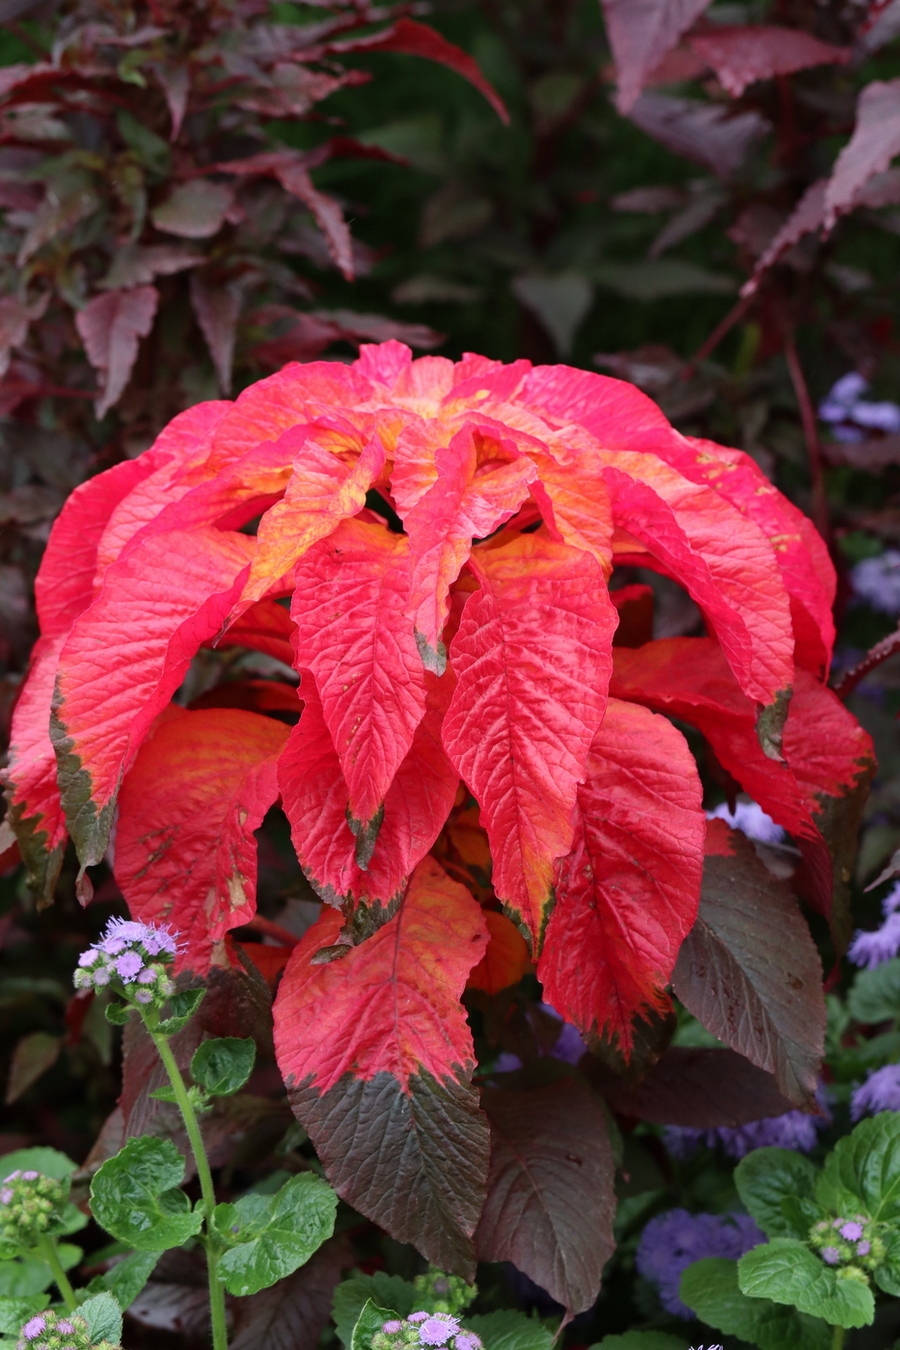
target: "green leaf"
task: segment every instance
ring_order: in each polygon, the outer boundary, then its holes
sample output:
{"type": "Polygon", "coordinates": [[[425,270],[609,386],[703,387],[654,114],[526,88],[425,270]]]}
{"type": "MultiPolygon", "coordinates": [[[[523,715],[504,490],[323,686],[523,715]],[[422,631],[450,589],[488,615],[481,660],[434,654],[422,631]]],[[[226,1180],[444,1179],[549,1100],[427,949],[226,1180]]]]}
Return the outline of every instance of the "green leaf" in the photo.
{"type": "Polygon", "coordinates": [[[158,1251],[181,1245],[202,1228],[202,1213],[192,1211],[188,1197],[178,1189],[184,1179],[184,1160],[172,1142],[149,1137],[129,1140],[119,1154],[102,1165],[93,1180],[91,1188],[91,1206],[94,1217],[109,1233],[141,1251],[158,1251]]]}
{"type": "Polygon", "coordinates": [[[31,1316],[47,1307],[50,1301],[49,1295],[41,1294],[35,1294],[28,1297],[6,1297],[0,1296],[0,1332],[15,1335],[19,1332],[22,1326],[31,1316]]]}
{"type": "Polygon", "coordinates": [[[859,1123],[849,1135],[842,1138],[827,1158],[816,1188],[816,1198],[826,1208],[839,1214],[862,1209],[875,1221],[889,1222],[900,1220],[900,1112],[886,1111],[859,1123]]]}
{"type": "Polygon", "coordinates": [[[78,1165],[62,1153],[50,1147],[23,1148],[2,1156],[3,1176],[8,1176],[12,1171],[19,1170],[23,1171],[32,1170],[62,1182],[69,1181],[78,1165]]]}
{"type": "Polygon", "coordinates": [[[220,1237],[232,1244],[219,1259],[219,1276],[229,1292],[240,1297],[268,1287],[303,1265],[333,1232],[337,1197],[329,1185],[316,1175],[307,1173],[291,1178],[273,1197],[250,1193],[233,1204],[217,1205],[214,1215],[214,1226],[220,1237]]]}
{"type": "Polygon", "coordinates": [[[175,993],[168,1001],[169,1017],[158,1024],[157,1031],[165,1035],[174,1035],[184,1027],[196,1011],[206,992],[204,988],[195,988],[175,993]]]}
{"type": "Polygon", "coordinates": [[[685,1350],[684,1340],[660,1331],[635,1329],[616,1335],[606,1335],[601,1341],[590,1347],[590,1350],[685,1350]]]}
{"type": "Polygon", "coordinates": [[[354,1327],[366,1302],[370,1300],[379,1306],[395,1309],[398,1317],[404,1318],[420,1306],[418,1294],[413,1284],[399,1277],[379,1271],[371,1275],[356,1270],[345,1280],[338,1284],[334,1292],[332,1313],[335,1323],[337,1334],[344,1346],[349,1347],[354,1327]]]}
{"type": "Polygon", "coordinates": [[[108,1022],[115,1026],[124,1026],[128,1021],[134,1009],[124,1004],[111,1002],[107,1004],[104,1009],[104,1014],[108,1022]]]}
{"type": "Polygon", "coordinates": [[[848,1011],[855,1020],[862,1023],[871,1024],[894,1019],[900,1015],[900,959],[895,958],[874,969],[861,971],[857,976],[847,998],[848,1011]]]}
{"type": "Polygon", "coordinates": [[[115,1345],[121,1343],[123,1326],[122,1310],[116,1298],[110,1292],[103,1292],[88,1299],[80,1305],[79,1313],[87,1320],[91,1340],[96,1343],[105,1340],[115,1345]]]}
{"type": "Polygon", "coordinates": [[[870,1325],[874,1318],[874,1298],[868,1286],[857,1280],[842,1278],[801,1242],[788,1238],[777,1238],[767,1244],[758,1246],[740,1258],[738,1272],[740,1290],[751,1297],[769,1298],[779,1303],[792,1305],[802,1312],[821,1317],[829,1323],[849,1328],[870,1325]]]}
{"type": "Polygon", "coordinates": [[[255,1059],[256,1047],[252,1038],[241,1039],[228,1037],[208,1040],[201,1044],[192,1058],[190,1069],[192,1078],[212,1096],[226,1096],[237,1092],[247,1081],[252,1071],[255,1059]]]}
{"type": "Polygon", "coordinates": [[[113,1295],[123,1309],[127,1309],[144,1287],[162,1253],[158,1250],[134,1252],[120,1261],[116,1262],[100,1277],[104,1287],[113,1295]]]}
{"type": "Polygon", "coordinates": [[[756,1223],[769,1238],[781,1236],[807,1238],[809,1222],[799,1228],[792,1220],[791,1212],[783,1207],[783,1202],[788,1198],[813,1199],[817,1170],[807,1158],[794,1151],[771,1147],[764,1147],[752,1151],[740,1161],[734,1172],[734,1178],[741,1200],[756,1223]]]}
{"type": "Polygon", "coordinates": [[[719,1331],[758,1346],[763,1350],[828,1350],[832,1335],[832,1328],[820,1319],[762,1297],[751,1297],[740,1290],[737,1261],[709,1257],[696,1262],[684,1270],[679,1289],[681,1300],[696,1312],[700,1320],[719,1331]]]}
{"type": "Polygon", "coordinates": [[[49,1287],[53,1280],[53,1275],[46,1263],[36,1258],[28,1256],[21,1256],[15,1259],[0,1259],[0,1297],[30,1298],[49,1287]]]}
{"type": "MultiPolygon", "coordinates": [[[[477,1334],[489,1350],[552,1350],[555,1336],[539,1319],[511,1310],[503,1310],[464,1318],[463,1325],[477,1334]]],[[[669,1346],[647,1347],[647,1350],[669,1350],[669,1346]]],[[[678,1350],[686,1350],[683,1343],[678,1350]]]]}
{"type": "Polygon", "coordinates": [[[374,1334],[380,1332],[385,1321],[398,1317],[395,1311],[378,1307],[370,1298],[365,1304],[353,1328],[350,1344],[350,1350],[371,1350],[371,1341],[374,1334]]]}

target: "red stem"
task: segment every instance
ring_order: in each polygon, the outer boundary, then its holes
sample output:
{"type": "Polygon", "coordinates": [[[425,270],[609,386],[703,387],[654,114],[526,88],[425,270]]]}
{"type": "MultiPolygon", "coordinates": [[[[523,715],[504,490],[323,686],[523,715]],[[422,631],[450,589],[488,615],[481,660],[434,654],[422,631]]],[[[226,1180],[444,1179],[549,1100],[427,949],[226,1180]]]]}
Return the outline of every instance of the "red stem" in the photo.
{"type": "Polygon", "coordinates": [[[900,627],[896,631],[874,645],[858,664],[843,674],[833,686],[833,690],[838,697],[845,701],[866,675],[900,649],[900,627]]]}
{"type": "Polygon", "coordinates": [[[794,332],[790,330],[785,337],[785,357],[798,405],[806,444],[812,483],[811,517],[823,538],[828,542],[830,535],[830,526],[825,488],[823,463],[814,408],[796,348],[794,332]]]}
{"type": "Polygon", "coordinates": [[[710,334],[688,363],[682,374],[682,379],[688,379],[692,377],[698,364],[705,360],[736,323],[742,318],[754,299],[756,295],[749,295],[741,298],[710,334]]]}

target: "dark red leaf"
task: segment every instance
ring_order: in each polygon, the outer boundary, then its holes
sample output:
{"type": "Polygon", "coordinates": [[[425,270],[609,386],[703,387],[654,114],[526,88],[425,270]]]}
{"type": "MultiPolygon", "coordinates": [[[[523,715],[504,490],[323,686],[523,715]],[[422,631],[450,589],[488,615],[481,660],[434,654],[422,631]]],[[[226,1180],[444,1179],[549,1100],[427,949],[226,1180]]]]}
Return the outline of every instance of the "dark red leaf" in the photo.
{"type": "Polygon", "coordinates": [[[752,276],[742,287],[741,295],[745,297],[754,294],[758,288],[762,274],[772,266],[801,238],[808,233],[821,230],[825,221],[825,203],[828,180],[820,179],[809,186],[791,213],[764,250],[757,262],[752,276]]]}
{"type": "Polygon", "coordinates": [[[629,111],[629,117],[648,134],[674,152],[704,164],[720,177],[728,179],[740,168],[752,144],[769,130],[769,123],[756,111],[747,111],[731,116],[729,109],[720,105],[653,93],[642,95],[629,111]]]}
{"type": "Polygon", "coordinates": [[[270,1288],[235,1302],[235,1327],[229,1342],[229,1350],[312,1350],[330,1320],[333,1294],[343,1272],[354,1264],[354,1252],[347,1236],[343,1235],[328,1240],[303,1267],[270,1288]]]}
{"type": "Polygon", "coordinates": [[[629,112],[645,85],[650,74],[699,15],[708,7],[710,0],[602,0],[609,39],[616,65],[618,85],[617,106],[623,114],[629,112]]]}
{"type": "Polygon", "coordinates": [[[900,78],[887,82],[875,80],[864,87],[858,99],[856,125],[851,138],[838,157],[826,190],[826,227],[831,228],[840,214],[853,206],[860,191],[871,178],[887,169],[891,161],[900,151],[900,78]]]}
{"type": "Polygon", "coordinates": [[[733,98],[739,98],[748,84],[824,64],[845,64],[850,58],[850,49],[824,42],[806,31],[767,25],[736,27],[715,25],[687,39],[691,45],[713,69],[724,88],[733,98]]]}
{"type": "Polygon", "coordinates": [[[587,1310],[597,1298],[604,1266],[615,1249],[613,1234],[615,1164],[604,1109],[585,1082],[564,1078],[532,1091],[508,1091],[486,1087],[481,1101],[491,1123],[491,1156],[487,1197],[475,1238],[479,1260],[509,1261],[573,1314],[587,1310]]]}
{"type": "Polygon", "coordinates": [[[235,340],[242,296],[238,288],[203,272],[194,271],[190,279],[190,297],[195,316],[208,346],[216,371],[221,392],[226,396],[230,389],[235,340]]]}
{"type": "Polygon", "coordinates": [[[116,404],[126,386],[137,356],[139,339],[149,334],[156,312],[159,296],[155,286],[148,285],[129,290],[109,291],[92,299],[76,316],[76,325],[91,364],[103,378],[103,389],[96,405],[97,417],[101,418],[116,404]]]}
{"type": "Polygon", "coordinates": [[[313,182],[307,169],[298,161],[275,167],[274,173],[283,188],[304,203],[310,211],[323,233],[335,262],[347,280],[353,280],[354,267],[351,235],[339,204],[335,199],[320,191],[313,182]]]}

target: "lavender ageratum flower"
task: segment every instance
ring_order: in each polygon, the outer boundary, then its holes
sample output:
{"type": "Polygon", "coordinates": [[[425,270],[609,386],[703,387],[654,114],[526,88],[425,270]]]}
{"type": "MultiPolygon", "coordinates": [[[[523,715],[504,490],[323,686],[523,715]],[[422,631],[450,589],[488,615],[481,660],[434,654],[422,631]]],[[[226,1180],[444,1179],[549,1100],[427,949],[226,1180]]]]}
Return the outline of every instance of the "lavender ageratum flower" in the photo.
{"type": "Polygon", "coordinates": [[[865,1239],[857,1243],[856,1248],[856,1255],[863,1257],[868,1255],[871,1251],[871,1242],[865,1239]]]}
{"type": "Polygon", "coordinates": [[[683,1209],[675,1209],[651,1219],[644,1229],[637,1249],[636,1262],[639,1272],[657,1287],[662,1305],[668,1312],[685,1319],[695,1316],[679,1298],[680,1279],[684,1270],[695,1261],[708,1257],[722,1257],[735,1260],[766,1239],[749,1216],[730,1213],[721,1215],[705,1214],[693,1215],[683,1209]]]}
{"type": "Polygon", "coordinates": [[[447,1314],[434,1314],[419,1325],[419,1335],[421,1343],[432,1346],[446,1346],[450,1338],[461,1329],[457,1319],[447,1314]]]}
{"type": "MultiPolygon", "coordinates": [[[[832,1119],[828,1113],[820,1117],[812,1116],[798,1110],[793,1110],[779,1116],[762,1119],[734,1127],[711,1127],[707,1129],[671,1126],[664,1129],[664,1144],[671,1156],[681,1159],[691,1158],[701,1145],[710,1148],[720,1146],[726,1155],[738,1161],[756,1148],[771,1146],[807,1153],[815,1147],[819,1131],[832,1119]]],[[[818,1094],[821,1106],[826,1106],[821,1088],[818,1094]]]]}
{"type": "Polygon", "coordinates": [[[392,1334],[399,1332],[402,1328],[403,1324],[401,1320],[395,1319],[391,1319],[383,1324],[382,1329],[385,1333],[392,1334]]]}
{"type": "Polygon", "coordinates": [[[164,952],[173,957],[177,952],[177,942],[175,936],[167,927],[150,925],[140,922],[113,917],[108,923],[101,946],[112,954],[121,950],[123,946],[143,945],[150,955],[158,955],[164,952]],[[104,944],[115,942],[121,939],[123,945],[113,948],[104,944]]]}
{"type": "Polygon", "coordinates": [[[850,574],[851,584],[855,596],[881,612],[894,616],[900,613],[900,550],[888,549],[879,556],[864,559],[854,565],[850,574]]]}
{"type": "Polygon", "coordinates": [[[885,1110],[900,1110],[900,1065],[889,1065],[870,1073],[865,1083],[854,1091],[851,1098],[851,1117],[855,1122],[868,1112],[875,1113],[885,1110]]]}
{"type": "Polygon", "coordinates": [[[876,430],[888,433],[900,432],[900,406],[891,402],[868,400],[863,397],[869,388],[869,382],[858,373],[852,372],[839,379],[819,405],[819,419],[831,424],[835,438],[846,443],[865,439],[865,430],[876,430]]]}
{"type": "Polygon", "coordinates": [[[106,987],[115,979],[126,985],[140,984],[136,991],[128,990],[126,994],[142,1004],[163,1003],[176,989],[165,968],[179,948],[176,939],[169,929],[123,919],[111,919],[99,940],[80,956],[73,980],[76,988],[82,989],[106,987]]]}
{"type": "Polygon", "coordinates": [[[785,833],[759,805],[752,801],[737,801],[733,813],[726,803],[722,803],[712,810],[706,813],[708,819],[724,819],[731,827],[742,830],[748,837],[761,843],[774,844],[784,843],[785,833]]]}
{"type": "Polygon", "coordinates": [[[829,1246],[821,1249],[821,1256],[823,1261],[830,1265],[838,1264],[841,1260],[841,1252],[835,1247],[829,1246]]]}
{"type": "Polygon", "coordinates": [[[857,1221],[849,1221],[842,1224],[839,1230],[842,1238],[849,1241],[859,1241],[863,1236],[863,1225],[857,1221]]]}
{"type": "Polygon", "coordinates": [[[880,928],[872,931],[857,930],[848,950],[848,958],[858,966],[874,968],[897,956],[900,950],[900,883],[896,883],[882,901],[882,911],[886,919],[880,928]]]}
{"type": "Polygon", "coordinates": [[[426,1311],[418,1311],[409,1314],[406,1320],[412,1323],[424,1322],[431,1315],[426,1311]]]}
{"type": "Polygon", "coordinates": [[[21,1329],[21,1335],[27,1340],[32,1340],[45,1331],[47,1324],[46,1318],[40,1315],[30,1319],[21,1329]]]}
{"type": "Polygon", "coordinates": [[[143,960],[140,954],[134,951],[127,951],[117,958],[116,965],[116,972],[124,982],[131,982],[143,968],[143,960]]]}

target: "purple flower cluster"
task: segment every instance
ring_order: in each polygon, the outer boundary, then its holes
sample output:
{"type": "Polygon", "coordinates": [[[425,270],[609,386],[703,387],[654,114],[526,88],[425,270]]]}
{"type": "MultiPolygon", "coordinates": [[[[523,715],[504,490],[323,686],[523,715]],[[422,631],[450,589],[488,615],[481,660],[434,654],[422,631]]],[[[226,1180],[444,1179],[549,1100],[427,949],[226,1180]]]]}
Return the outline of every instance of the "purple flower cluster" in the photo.
{"type": "Polygon", "coordinates": [[[751,839],[768,844],[782,844],[785,840],[785,833],[757,803],[752,801],[737,801],[733,812],[726,803],[722,803],[712,810],[706,813],[708,819],[720,818],[733,828],[740,829],[751,839]]]}
{"type": "Polygon", "coordinates": [[[709,1257],[722,1257],[734,1260],[766,1240],[750,1216],[733,1213],[718,1215],[704,1213],[693,1215],[683,1209],[674,1209],[652,1218],[644,1229],[637,1249],[636,1262],[638,1271],[656,1286],[662,1304],[666,1311],[681,1318],[690,1319],[694,1314],[681,1300],[679,1294],[680,1279],[685,1269],[696,1261],[709,1257]]]}
{"type": "Polygon", "coordinates": [[[866,558],[855,564],[851,570],[850,577],[854,594],[875,609],[893,616],[900,614],[900,550],[888,549],[876,557],[866,558]]]}
{"type": "Polygon", "coordinates": [[[871,401],[864,397],[870,386],[868,381],[860,374],[851,372],[839,379],[819,405],[819,418],[832,425],[834,438],[844,442],[859,442],[865,440],[867,432],[876,431],[895,433],[900,431],[900,406],[887,401],[871,401]]]}
{"type": "Polygon", "coordinates": [[[897,883],[885,897],[882,902],[882,909],[885,919],[880,928],[869,932],[860,930],[856,932],[847,953],[848,957],[854,964],[871,969],[881,965],[897,956],[900,951],[900,883],[897,883]]]}
{"type": "Polygon", "coordinates": [[[381,1331],[374,1335],[371,1342],[372,1350],[394,1350],[394,1348],[424,1346],[449,1350],[483,1350],[482,1343],[475,1334],[462,1328],[457,1317],[445,1312],[416,1311],[412,1313],[405,1319],[391,1319],[383,1323],[381,1331]]]}
{"type": "Polygon", "coordinates": [[[807,1153],[815,1147],[819,1130],[830,1121],[830,1116],[812,1116],[798,1110],[793,1110],[779,1116],[762,1119],[733,1127],[694,1128],[670,1126],[664,1130],[664,1143],[671,1156],[681,1159],[691,1158],[701,1145],[710,1148],[720,1146],[727,1157],[738,1160],[759,1147],[777,1147],[807,1153]]]}
{"type": "Polygon", "coordinates": [[[854,1271],[854,1278],[867,1280],[869,1273],[881,1263],[886,1253],[884,1243],[876,1231],[877,1226],[861,1213],[850,1218],[839,1216],[831,1220],[821,1220],[812,1227],[810,1241],[824,1263],[830,1266],[843,1266],[848,1275],[854,1271]]]}
{"type": "Polygon", "coordinates": [[[91,1339],[87,1322],[77,1314],[59,1314],[52,1311],[47,1311],[31,1317],[20,1330],[20,1338],[16,1344],[16,1350],[116,1350],[105,1340],[96,1345],[91,1339]]]}
{"type": "Polygon", "coordinates": [[[33,1247],[45,1233],[52,1231],[60,1209],[67,1199],[69,1186],[33,1170],[17,1170],[8,1174],[0,1184],[0,1244],[28,1248],[33,1247]]]}
{"type": "Polygon", "coordinates": [[[169,929],[117,918],[112,918],[101,939],[82,953],[74,979],[76,988],[101,988],[114,984],[125,986],[127,995],[142,1004],[160,1003],[174,992],[175,987],[165,968],[177,953],[177,941],[169,929]]]}
{"type": "Polygon", "coordinates": [[[887,1110],[900,1111],[900,1065],[894,1064],[871,1072],[864,1083],[853,1092],[851,1099],[851,1116],[854,1121],[859,1120],[863,1115],[887,1110]]]}

